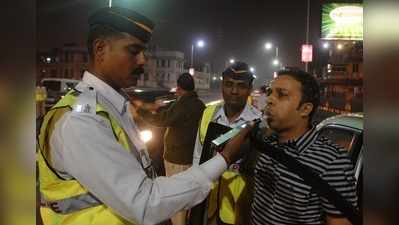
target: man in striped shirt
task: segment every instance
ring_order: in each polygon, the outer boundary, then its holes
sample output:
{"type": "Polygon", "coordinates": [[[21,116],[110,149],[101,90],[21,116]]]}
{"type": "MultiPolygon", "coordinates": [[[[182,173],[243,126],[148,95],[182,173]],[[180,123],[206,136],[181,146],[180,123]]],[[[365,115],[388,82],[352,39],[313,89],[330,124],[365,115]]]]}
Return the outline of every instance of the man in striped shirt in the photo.
{"type": "MultiPolygon", "coordinates": [[[[326,138],[317,135],[315,129],[311,124],[312,118],[318,106],[320,97],[318,84],[314,78],[309,74],[299,70],[283,70],[278,72],[277,78],[271,82],[271,86],[267,91],[267,104],[265,108],[265,113],[269,127],[273,130],[274,134],[264,140],[295,158],[301,163],[313,169],[345,198],[356,207],[357,200],[353,167],[346,151],[326,138]]],[[[351,224],[334,205],[314,191],[311,186],[307,184],[298,176],[290,172],[282,165],[261,152],[255,171],[255,190],[252,208],[251,223],[255,225],[276,224],[325,224],[332,225],[351,224]]]]}

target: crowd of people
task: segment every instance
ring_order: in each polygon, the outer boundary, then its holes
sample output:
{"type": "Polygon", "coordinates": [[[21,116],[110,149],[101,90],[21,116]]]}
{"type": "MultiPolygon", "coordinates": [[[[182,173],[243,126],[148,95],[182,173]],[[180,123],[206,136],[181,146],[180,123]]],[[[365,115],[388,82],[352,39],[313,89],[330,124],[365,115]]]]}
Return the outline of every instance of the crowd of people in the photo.
{"type": "Polygon", "coordinates": [[[332,225],[351,224],[341,211],[302,179],[265,153],[256,149],[248,140],[248,136],[255,123],[250,122],[264,117],[272,134],[264,137],[264,141],[309,167],[339,192],[349,202],[357,208],[354,172],[348,153],[330,141],[316,133],[312,121],[320,100],[319,87],[313,76],[300,70],[282,70],[264,90],[266,100],[259,110],[247,102],[253,88],[254,76],[245,62],[237,62],[224,69],[221,90],[223,98],[222,102],[205,106],[196,94],[194,80],[190,74],[184,72],[177,80],[177,100],[165,110],[156,112],[158,108],[139,101],[131,102],[122,89],[136,85],[139,77],[143,72],[146,59],[144,52],[153,32],[154,24],[150,19],[132,10],[115,7],[108,7],[97,11],[89,17],[88,45],[89,65],[79,84],[46,113],[39,132],[37,158],[39,171],[40,213],[43,224],[159,224],[171,219],[173,225],[198,224],[324,224],[332,225]],[[164,160],[166,176],[157,176],[128,104],[146,121],[157,126],[167,127],[164,139],[164,160]],[[239,127],[244,124],[250,124],[244,128],[221,149],[216,151],[206,143],[216,127],[226,130],[239,127]]]}

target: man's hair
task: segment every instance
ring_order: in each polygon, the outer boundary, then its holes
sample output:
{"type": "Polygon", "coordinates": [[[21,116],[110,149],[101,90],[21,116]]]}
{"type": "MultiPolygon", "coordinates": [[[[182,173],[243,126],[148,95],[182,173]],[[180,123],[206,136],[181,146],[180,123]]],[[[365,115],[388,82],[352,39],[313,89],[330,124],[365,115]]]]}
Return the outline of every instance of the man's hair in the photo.
{"type": "Polygon", "coordinates": [[[119,36],[121,35],[121,32],[118,31],[108,26],[104,25],[96,25],[92,27],[91,27],[88,32],[87,46],[88,52],[90,58],[93,58],[94,54],[93,49],[93,45],[95,40],[100,38],[103,39],[119,36]]]}
{"type": "Polygon", "coordinates": [[[301,83],[301,99],[300,103],[298,107],[299,107],[303,104],[309,102],[313,104],[313,108],[310,114],[309,115],[309,121],[310,123],[313,117],[316,112],[320,102],[320,91],[318,83],[314,77],[310,74],[304,71],[297,69],[284,69],[286,70],[281,70],[277,72],[278,76],[286,75],[291,77],[301,83]]]}
{"type": "Polygon", "coordinates": [[[181,88],[186,91],[193,91],[195,88],[195,83],[193,78],[191,74],[187,73],[184,73],[180,75],[177,80],[177,86],[181,88]]]}

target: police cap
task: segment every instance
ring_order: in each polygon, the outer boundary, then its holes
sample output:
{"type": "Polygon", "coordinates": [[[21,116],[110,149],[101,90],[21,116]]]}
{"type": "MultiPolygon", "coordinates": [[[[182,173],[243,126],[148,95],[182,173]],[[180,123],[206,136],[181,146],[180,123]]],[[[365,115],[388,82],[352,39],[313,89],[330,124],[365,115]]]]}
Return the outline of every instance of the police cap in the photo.
{"type": "Polygon", "coordinates": [[[154,27],[153,22],[144,16],[134,11],[125,8],[115,7],[106,7],[98,10],[91,15],[88,20],[89,27],[92,28],[98,25],[103,25],[108,26],[120,32],[125,32],[132,35],[136,37],[145,43],[147,43],[151,38],[154,27]]]}
{"type": "Polygon", "coordinates": [[[239,62],[236,62],[227,68],[226,69],[222,74],[223,77],[229,77],[236,80],[248,80],[251,84],[254,78],[253,74],[250,70],[248,65],[246,63],[238,61],[239,62]]]}

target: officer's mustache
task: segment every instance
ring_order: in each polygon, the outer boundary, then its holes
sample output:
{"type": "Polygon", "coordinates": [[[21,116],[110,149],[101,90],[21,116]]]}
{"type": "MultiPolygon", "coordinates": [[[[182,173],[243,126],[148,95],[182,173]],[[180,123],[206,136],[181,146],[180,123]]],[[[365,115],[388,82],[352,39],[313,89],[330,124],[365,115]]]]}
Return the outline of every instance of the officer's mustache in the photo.
{"type": "Polygon", "coordinates": [[[132,75],[138,76],[144,73],[144,68],[143,67],[139,67],[135,69],[134,69],[131,74],[132,75]]]}

